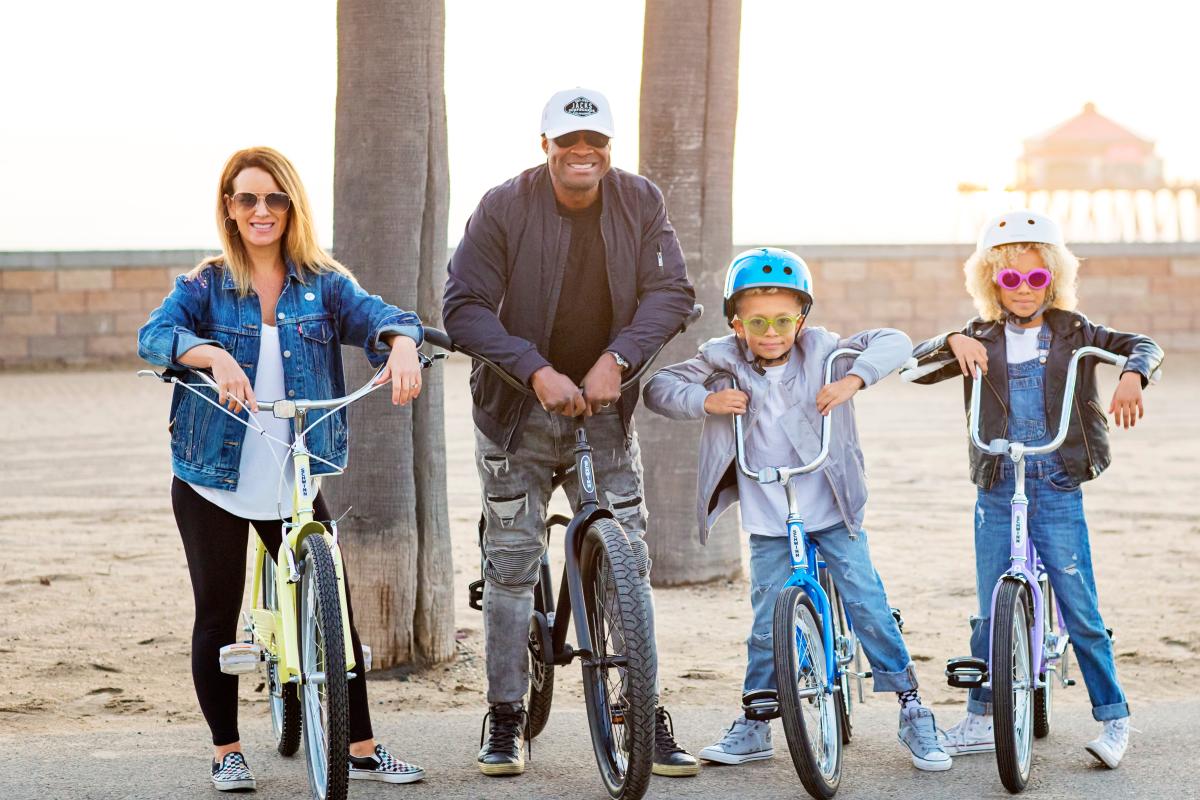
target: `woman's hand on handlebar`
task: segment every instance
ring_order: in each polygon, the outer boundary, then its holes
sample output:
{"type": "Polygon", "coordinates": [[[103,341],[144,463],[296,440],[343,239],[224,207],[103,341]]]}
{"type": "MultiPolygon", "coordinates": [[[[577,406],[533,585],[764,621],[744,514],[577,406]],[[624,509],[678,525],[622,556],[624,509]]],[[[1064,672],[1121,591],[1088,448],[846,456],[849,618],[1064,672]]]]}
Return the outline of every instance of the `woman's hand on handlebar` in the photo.
{"type": "Polygon", "coordinates": [[[847,375],[837,381],[823,386],[816,396],[815,400],[817,409],[822,416],[828,415],[833,408],[851,399],[866,383],[857,375],[847,375]]]}
{"type": "Polygon", "coordinates": [[[392,390],[391,397],[393,405],[406,405],[420,395],[422,387],[422,369],[415,341],[407,336],[397,335],[390,340],[391,350],[384,369],[374,383],[382,384],[392,380],[392,390]]]}
{"type": "Polygon", "coordinates": [[[1142,397],[1142,379],[1140,374],[1132,371],[1122,373],[1110,404],[1109,413],[1113,415],[1116,426],[1127,429],[1136,425],[1138,419],[1144,416],[1144,409],[1142,397]]]}
{"type": "Polygon", "coordinates": [[[579,387],[567,376],[554,370],[552,366],[545,366],[536,371],[531,378],[532,387],[544,410],[569,417],[578,417],[587,411],[588,405],[579,387]]]}
{"type": "Polygon", "coordinates": [[[749,400],[747,393],[734,389],[727,389],[711,393],[705,398],[704,405],[705,412],[712,415],[746,414],[749,400]]]}
{"type": "Polygon", "coordinates": [[[180,363],[194,368],[211,370],[213,381],[219,386],[218,403],[225,406],[233,413],[238,413],[244,406],[257,413],[258,408],[251,383],[243,370],[230,353],[222,348],[214,345],[204,344],[189,349],[179,357],[180,363]]]}
{"type": "Polygon", "coordinates": [[[983,344],[973,338],[957,333],[952,333],[947,339],[947,343],[959,364],[963,375],[969,378],[974,377],[974,366],[978,365],[983,375],[986,375],[988,370],[986,349],[983,344]]]}
{"type": "Polygon", "coordinates": [[[586,403],[588,416],[598,413],[601,408],[606,408],[619,399],[622,374],[621,369],[611,353],[605,352],[599,358],[584,378],[582,384],[582,393],[586,403]]]}

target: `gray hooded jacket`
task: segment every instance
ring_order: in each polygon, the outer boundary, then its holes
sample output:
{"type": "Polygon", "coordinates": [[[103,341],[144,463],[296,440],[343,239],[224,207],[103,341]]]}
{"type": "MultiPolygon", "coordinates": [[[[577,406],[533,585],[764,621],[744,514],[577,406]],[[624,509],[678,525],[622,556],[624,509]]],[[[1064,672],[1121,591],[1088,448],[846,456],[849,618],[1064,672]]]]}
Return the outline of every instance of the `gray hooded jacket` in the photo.
{"type": "MultiPolygon", "coordinates": [[[[733,425],[728,415],[710,416],[704,410],[704,400],[711,391],[730,387],[727,379],[716,378],[708,388],[704,385],[717,370],[731,373],[751,399],[745,420],[747,433],[755,424],[759,409],[755,399],[767,389],[767,379],[755,369],[753,356],[743,342],[733,334],[704,342],[695,358],[658,370],[643,389],[647,408],[675,420],[703,419],[698,470],[697,514],[700,540],[705,544],[710,530],[722,513],[737,501],[736,455],[733,425]]],[[[844,339],[822,328],[802,328],[781,383],[789,391],[794,413],[788,415],[785,432],[793,447],[805,463],[819,453],[822,418],[816,408],[815,398],[823,383],[824,361],[837,348],[851,348],[863,352],[857,359],[841,358],[834,365],[833,380],[856,374],[868,388],[904,364],[911,354],[911,341],[901,330],[875,328],[844,339]]],[[[866,480],[851,401],[833,409],[832,441],[827,462],[813,474],[825,474],[844,522],[853,536],[861,529],[867,495],[866,480]]],[[[750,464],[755,468],[796,464],[750,464]]],[[[793,460],[793,454],[780,455],[783,459],[793,460]]]]}

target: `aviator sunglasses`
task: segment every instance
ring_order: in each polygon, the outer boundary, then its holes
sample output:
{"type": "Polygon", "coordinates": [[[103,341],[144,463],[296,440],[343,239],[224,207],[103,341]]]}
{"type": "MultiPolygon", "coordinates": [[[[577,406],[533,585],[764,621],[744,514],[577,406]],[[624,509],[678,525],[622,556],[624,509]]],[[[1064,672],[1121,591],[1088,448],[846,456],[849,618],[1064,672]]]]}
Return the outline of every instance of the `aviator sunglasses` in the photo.
{"type": "Polygon", "coordinates": [[[234,204],[240,211],[251,211],[257,207],[259,198],[264,198],[267,209],[276,213],[286,212],[290,208],[291,202],[290,197],[284,192],[266,192],[262,193],[244,192],[236,192],[231,197],[234,204]]]}
{"type": "Polygon", "coordinates": [[[1000,271],[995,277],[995,281],[998,286],[1010,291],[1016,291],[1023,282],[1027,283],[1032,290],[1039,290],[1048,286],[1052,279],[1052,274],[1049,270],[1042,268],[1036,268],[1024,274],[1015,269],[1008,268],[1000,271]]]}
{"type": "Polygon", "coordinates": [[[582,138],[588,145],[594,148],[605,148],[609,143],[610,137],[594,131],[575,131],[553,138],[554,143],[559,147],[565,148],[573,146],[582,138]]]}
{"type": "Polygon", "coordinates": [[[755,336],[764,336],[772,327],[779,336],[786,337],[793,332],[801,319],[803,315],[789,315],[785,314],[774,317],[754,316],[747,319],[740,318],[747,332],[755,336]]]}

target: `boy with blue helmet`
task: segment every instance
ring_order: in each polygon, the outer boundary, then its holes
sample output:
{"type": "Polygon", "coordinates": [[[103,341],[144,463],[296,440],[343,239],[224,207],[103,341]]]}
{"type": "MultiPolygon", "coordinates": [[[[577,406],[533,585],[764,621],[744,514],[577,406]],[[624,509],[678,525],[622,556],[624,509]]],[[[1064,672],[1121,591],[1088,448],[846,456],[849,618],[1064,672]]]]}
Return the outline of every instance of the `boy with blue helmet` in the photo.
{"type": "Polygon", "coordinates": [[[740,764],[773,756],[770,725],[756,701],[773,696],[777,689],[773,658],[772,621],[775,600],[792,573],[785,519],[789,514],[783,485],[764,485],[746,477],[736,468],[734,435],[727,414],[745,414],[745,447],[750,464],[777,466],[810,462],[818,454],[823,415],[834,414],[830,454],[821,469],[792,479],[803,509],[806,531],[819,547],[872,666],[875,690],[896,692],[901,702],[899,739],[911,750],[913,764],[922,770],[949,770],[952,761],[938,743],[933,713],[921,705],[914,668],[870,555],[862,524],[867,492],[851,400],[854,394],[898,369],[910,356],[910,339],[898,330],[875,328],[844,339],[822,328],[803,327],[815,297],[812,272],[798,254],[765,246],[740,253],[729,265],[724,292],[724,312],[735,333],[705,342],[695,358],[657,371],[643,393],[648,409],[675,419],[702,419],[697,512],[702,543],[720,515],[735,502],[740,504],[741,526],[749,535],[751,558],[751,600],[755,618],[747,644],[748,663],[743,686],[743,712],[700,757],[720,763],[740,764]],[[824,386],[824,364],[829,353],[844,346],[862,352],[856,359],[838,359],[833,382],[824,386]],[[717,371],[734,375],[741,389],[709,390],[717,371]]]}

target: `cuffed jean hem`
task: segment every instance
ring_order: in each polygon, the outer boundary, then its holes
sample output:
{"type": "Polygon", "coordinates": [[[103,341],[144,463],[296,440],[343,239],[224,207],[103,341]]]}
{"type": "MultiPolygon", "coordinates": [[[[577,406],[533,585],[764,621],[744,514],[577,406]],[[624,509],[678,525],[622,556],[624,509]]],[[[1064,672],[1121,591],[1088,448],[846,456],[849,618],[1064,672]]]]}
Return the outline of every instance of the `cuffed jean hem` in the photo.
{"type": "Polygon", "coordinates": [[[989,702],[983,702],[969,697],[967,704],[967,711],[972,714],[979,716],[989,716],[993,713],[992,704],[989,702]]]}
{"type": "Polygon", "coordinates": [[[1124,718],[1130,716],[1129,704],[1126,702],[1093,707],[1092,712],[1094,719],[1101,722],[1124,718]]]}
{"type": "Polygon", "coordinates": [[[891,673],[872,668],[873,678],[873,692],[902,692],[917,688],[918,684],[914,665],[910,662],[902,672],[891,673]]]}

